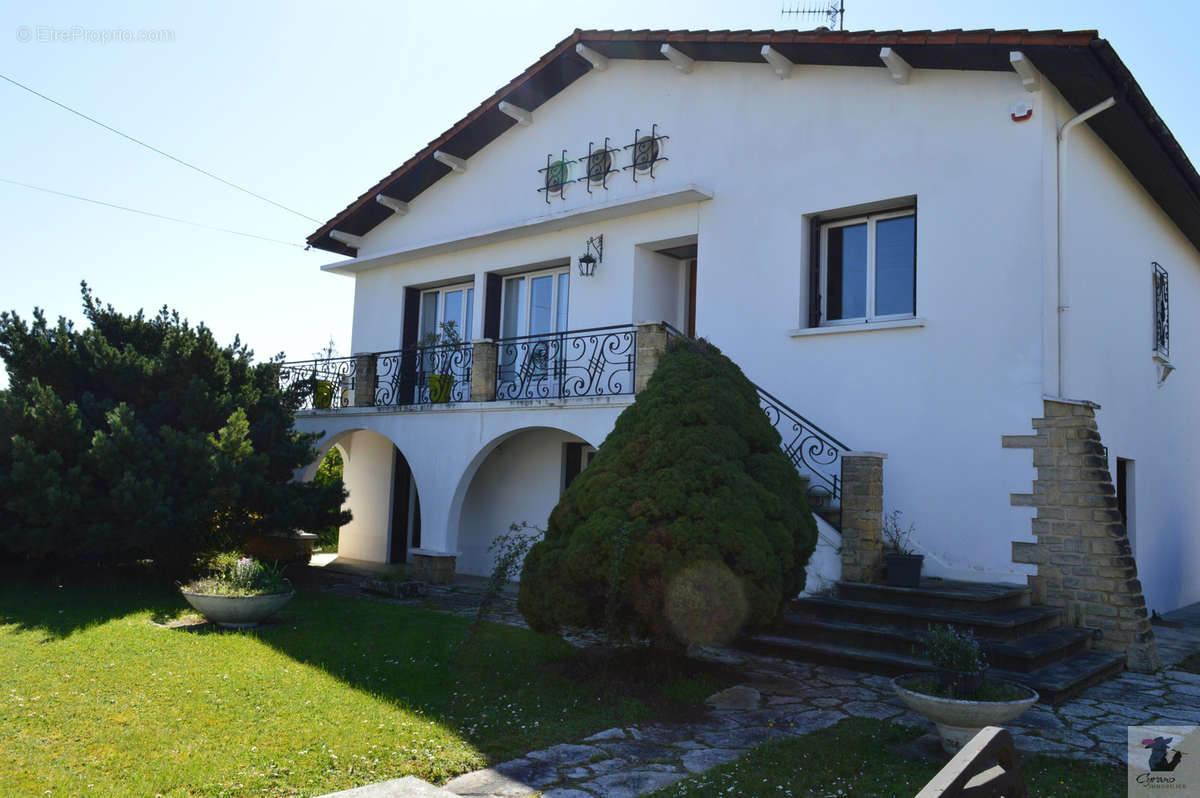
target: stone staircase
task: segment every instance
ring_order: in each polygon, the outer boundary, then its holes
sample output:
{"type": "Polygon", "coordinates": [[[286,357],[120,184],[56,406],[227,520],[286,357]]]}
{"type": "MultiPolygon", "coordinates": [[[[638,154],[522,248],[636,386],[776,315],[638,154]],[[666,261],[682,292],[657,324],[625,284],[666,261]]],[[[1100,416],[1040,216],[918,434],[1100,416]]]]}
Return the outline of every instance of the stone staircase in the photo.
{"type": "Polygon", "coordinates": [[[1062,610],[1032,603],[1031,591],[1024,586],[924,579],[916,589],[840,581],[831,595],[808,596],[792,601],[778,630],[773,633],[742,638],[739,645],[747,651],[891,675],[930,669],[929,663],[920,654],[923,635],[930,625],[949,624],[972,632],[985,643],[993,677],[1024,683],[1036,689],[1044,702],[1059,704],[1091,685],[1119,674],[1124,669],[1124,656],[1091,650],[1092,632],[1063,626],[1062,610]]]}

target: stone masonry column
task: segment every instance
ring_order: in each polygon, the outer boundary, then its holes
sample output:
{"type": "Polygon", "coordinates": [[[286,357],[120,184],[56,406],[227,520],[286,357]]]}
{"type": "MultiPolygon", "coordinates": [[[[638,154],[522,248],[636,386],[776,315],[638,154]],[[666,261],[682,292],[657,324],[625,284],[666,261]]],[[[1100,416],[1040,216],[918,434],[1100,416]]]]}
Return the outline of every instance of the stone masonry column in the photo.
{"type": "Polygon", "coordinates": [[[1013,542],[1013,562],[1037,565],[1037,575],[1028,577],[1035,601],[1063,609],[1065,625],[1097,630],[1101,636],[1092,643],[1094,649],[1125,654],[1127,669],[1152,673],[1161,667],[1135,562],[1118,505],[1106,455],[1095,418],[1096,403],[1081,401],[1044,399],[1044,418],[1033,419],[1034,435],[1002,436],[1003,448],[1031,448],[1037,475],[1031,494],[1011,494],[1011,504],[1038,508],[1031,525],[1037,543],[1013,542]]]}
{"type": "Polygon", "coordinates": [[[356,407],[371,406],[375,405],[376,381],[376,366],[377,360],[375,354],[364,354],[355,356],[354,398],[352,404],[356,407]]]}
{"type": "Polygon", "coordinates": [[[653,323],[640,323],[635,325],[636,335],[636,348],[634,393],[639,393],[646,385],[666,351],[667,335],[664,325],[658,321],[653,323]]]}
{"type": "Polygon", "coordinates": [[[875,582],[880,578],[882,567],[883,462],[888,455],[875,452],[850,452],[842,455],[841,461],[842,569],[842,580],[854,582],[875,582]]]}
{"type": "Polygon", "coordinates": [[[494,401],[496,394],[496,379],[498,348],[496,342],[490,339],[481,339],[472,342],[472,357],[470,395],[470,400],[477,402],[494,401]]]}

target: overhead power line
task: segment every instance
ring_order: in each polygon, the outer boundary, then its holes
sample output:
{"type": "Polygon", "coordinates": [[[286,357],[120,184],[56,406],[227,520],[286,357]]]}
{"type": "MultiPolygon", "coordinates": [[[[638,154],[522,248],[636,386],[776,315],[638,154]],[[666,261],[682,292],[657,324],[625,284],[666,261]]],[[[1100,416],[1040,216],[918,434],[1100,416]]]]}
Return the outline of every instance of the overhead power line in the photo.
{"type": "Polygon", "coordinates": [[[268,198],[192,164],[112,127],[94,118],[41,93],[26,85],[1,73],[0,78],[48,102],[151,151],[234,189],[320,225],[321,221],[268,198]]]}
{"type": "Polygon", "coordinates": [[[300,244],[292,242],[187,220],[120,205],[25,183],[0,177],[0,183],[17,186],[32,190],[124,211],[199,228],[226,233],[303,249],[300,244]]]}

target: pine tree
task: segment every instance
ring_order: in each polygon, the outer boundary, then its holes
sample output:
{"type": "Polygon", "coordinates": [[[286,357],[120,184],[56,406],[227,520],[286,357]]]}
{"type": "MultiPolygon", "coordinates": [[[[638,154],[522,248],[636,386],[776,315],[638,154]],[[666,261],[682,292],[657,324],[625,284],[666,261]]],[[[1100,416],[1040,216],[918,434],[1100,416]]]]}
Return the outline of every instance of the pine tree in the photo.
{"type": "Polygon", "coordinates": [[[156,316],[125,315],[99,302],[83,284],[83,308],[89,327],[81,331],[63,317],[53,326],[38,308],[29,324],[15,313],[0,313],[0,351],[9,372],[10,387],[0,393],[0,549],[15,557],[64,559],[106,563],[152,558],[167,571],[179,570],[201,551],[236,545],[252,534],[322,527],[347,521],[340,508],[345,494],[342,484],[303,484],[291,481],[295,470],[315,459],[315,436],[299,434],[293,427],[294,402],[279,390],[276,362],[254,364],[252,352],[238,341],[222,347],[203,324],[194,327],[164,307],[156,316]]]}

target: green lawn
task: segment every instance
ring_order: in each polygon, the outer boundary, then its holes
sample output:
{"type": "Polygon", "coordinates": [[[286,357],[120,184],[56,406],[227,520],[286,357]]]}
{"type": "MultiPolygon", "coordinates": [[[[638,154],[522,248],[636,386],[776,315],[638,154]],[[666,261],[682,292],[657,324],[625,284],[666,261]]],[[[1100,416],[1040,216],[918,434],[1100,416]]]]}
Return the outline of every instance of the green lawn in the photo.
{"type": "Polygon", "coordinates": [[[410,774],[435,782],[555,742],[574,741],[602,729],[646,718],[651,711],[643,701],[606,692],[601,685],[577,678],[576,652],[560,640],[488,623],[470,650],[458,651],[470,622],[421,609],[316,593],[302,593],[279,615],[285,622],[253,632],[199,632],[165,628],[153,622],[184,614],[187,605],[169,589],[132,586],[77,588],[42,585],[6,578],[0,588],[0,796],[306,796],[410,774]]]}
{"type": "MultiPolygon", "coordinates": [[[[891,747],[924,734],[923,730],[871,719],[856,718],[842,721],[828,729],[763,746],[730,763],[655,792],[647,798],[708,798],[727,795],[739,798],[833,797],[912,798],[944,765],[894,751],[891,747]]],[[[1039,798],[1119,798],[1126,795],[1125,774],[1121,767],[1061,758],[1038,756],[1021,763],[1030,794],[1039,798]]]]}

